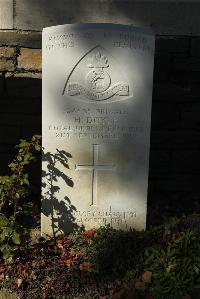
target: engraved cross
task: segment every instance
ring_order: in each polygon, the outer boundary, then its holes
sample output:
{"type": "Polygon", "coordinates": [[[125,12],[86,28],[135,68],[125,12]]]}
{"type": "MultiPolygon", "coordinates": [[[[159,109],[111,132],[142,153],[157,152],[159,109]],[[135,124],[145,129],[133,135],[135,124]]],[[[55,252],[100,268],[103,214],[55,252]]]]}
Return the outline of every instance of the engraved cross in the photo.
{"type": "Polygon", "coordinates": [[[80,164],[82,165],[77,164],[75,165],[75,169],[78,170],[91,170],[92,172],[92,187],[91,204],[89,205],[93,206],[97,206],[97,194],[98,176],[98,171],[110,171],[108,170],[114,171],[116,168],[117,167],[113,164],[100,164],[98,160],[99,160],[99,144],[93,144],[93,149],[92,147],[93,153],[93,160],[92,164],[88,165],[89,164],[80,164]]]}

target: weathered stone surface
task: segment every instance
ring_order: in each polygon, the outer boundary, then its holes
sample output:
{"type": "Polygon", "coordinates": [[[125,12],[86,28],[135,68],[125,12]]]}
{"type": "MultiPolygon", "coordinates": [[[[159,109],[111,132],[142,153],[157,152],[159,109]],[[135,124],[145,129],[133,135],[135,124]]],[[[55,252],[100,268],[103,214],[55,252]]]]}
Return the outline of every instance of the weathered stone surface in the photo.
{"type": "Polygon", "coordinates": [[[39,125],[37,126],[23,127],[22,130],[21,137],[26,139],[30,139],[33,135],[41,135],[42,131],[41,133],[41,124],[39,127],[39,125]]]}
{"type": "Polygon", "coordinates": [[[0,95],[2,95],[4,91],[4,79],[2,75],[1,74],[0,72],[0,95]]]}
{"type": "Polygon", "coordinates": [[[40,79],[23,78],[19,78],[11,77],[6,79],[7,94],[11,97],[20,98],[22,99],[37,98],[41,99],[42,89],[42,83],[40,79]]]}
{"type": "Polygon", "coordinates": [[[157,34],[170,35],[196,35],[200,34],[200,22],[199,17],[200,3],[174,3],[155,1],[144,3],[140,1],[97,1],[86,0],[84,1],[79,0],[75,1],[71,0],[57,0],[56,5],[54,0],[28,0],[16,0],[15,11],[15,22],[14,27],[18,29],[31,30],[42,30],[43,27],[66,23],[79,23],[104,22],[111,23],[132,24],[138,26],[152,26],[157,34]]]}
{"type": "Polygon", "coordinates": [[[154,82],[158,82],[167,81],[169,77],[169,75],[171,68],[171,57],[170,53],[162,53],[162,52],[156,55],[155,54],[155,59],[154,76],[154,82]]]}
{"type": "Polygon", "coordinates": [[[156,39],[155,48],[156,52],[163,52],[170,53],[168,52],[175,53],[187,53],[189,49],[190,42],[190,38],[189,37],[173,36],[162,36],[164,37],[159,37],[156,39]]]}
{"type": "Polygon", "coordinates": [[[192,56],[196,56],[199,57],[200,55],[200,37],[194,37],[196,38],[192,38],[191,43],[191,54],[192,56]]]}
{"type": "MultiPolygon", "coordinates": [[[[8,148],[7,152],[1,152],[0,150],[0,160],[1,162],[0,175],[8,175],[9,171],[8,166],[11,162],[15,155],[11,150],[10,152],[8,148]]],[[[0,147],[4,146],[1,143],[0,147]]],[[[14,148],[14,145],[13,146],[14,148]]]]}
{"type": "Polygon", "coordinates": [[[182,107],[181,116],[181,127],[185,129],[189,128],[198,129],[199,131],[200,127],[200,104],[198,103],[193,103],[185,105],[182,107]]]}
{"type": "Polygon", "coordinates": [[[169,152],[166,150],[155,150],[151,149],[150,154],[150,159],[149,163],[150,167],[150,171],[152,174],[157,173],[167,173],[169,172],[170,162],[169,164],[170,160],[169,152]]]}
{"type": "Polygon", "coordinates": [[[11,97],[7,95],[2,95],[1,98],[1,112],[3,113],[7,113],[9,112],[10,114],[21,113],[27,114],[34,113],[41,113],[41,101],[40,97],[39,99],[24,98],[22,99],[19,97],[11,97]]]}
{"type": "Polygon", "coordinates": [[[178,105],[169,103],[154,103],[153,101],[152,110],[152,128],[155,129],[160,129],[158,130],[165,128],[171,129],[174,128],[174,129],[179,127],[180,125],[179,114],[180,116],[180,109],[178,105]]]}
{"type": "Polygon", "coordinates": [[[18,58],[18,68],[21,69],[30,70],[34,70],[41,71],[42,67],[42,53],[40,49],[33,49],[25,48],[21,48],[20,50],[20,54],[18,58]]]}
{"type": "Polygon", "coordinates": [[[200,132],[198,131],[192,130],[194,131],[188,130],[175,130],[169,131],[169,130],[164,132],[161,130],[159,131],[152,131],[151,136],[151,144],[152,148],[160,148],[171,149],[175,149],[179,148],[180,149],[184,147],[185,148],[195,148],[200,146],[200,132]]]}
{"type": "Polygon", "coordinates": [[[172,155],[172,170],[175,172],[184,173],[186,174],[191,173],[200,173],[200,166],[199,168],[200,162],[200,150],[180,150],[178,151],[174,151],[172,155]]]}
{"type": "Polygon", "coordinates": [[[200,71],[195,72],[191,71],[180,71],[176,72],[176,71],[171,74],[170,75],[170,81],[176,84],[178,84],[182,83],[183,86],[187,86],[191,84],[190,83],[194,84],[196,83],[200,83],[200,71]]]}
{"type": "Polygon", "coordinates": [[[20,128],[18,127],[5,126],[1,126],[0,129],[0,139],[2,143],[13,144],[17,144],[19,140],[20,134],[20,128]]]}
{"type": "Polygon", "coordinates": [[[13,60],[4,58],[1,58],[0,61],[0,71],[14,71],[15,69],[15,64],[13,60]]]}
{"type": "Polygon", "coordinates": [[[40,72],[15,72],[14,75],[15,78],[27,78],[38,79],[42,79],[42,73],[40,72]]]}
{"type": "Polygon", "coordinates": [[[0,29],[13,29],[13,0],[0,0],[0,29]]]}
{"type": "Polygon", "coordinates": [[[0,148],[0,152],[1,154],[4,153],[13,153],[11,154],[16,153],[16,147],[15,149],[12,145],[6,144],[1,144],[0,148]]]}
{"type": "Polygon", "coordinates": [[[163,192],[167,191],[172,192],[194,192],[192,193],[198,192],[200,191],[199,176],[197,175],[192,175],[184,174],[186,175],[181,174],[177,175],[178,174],[174,175],[170,175],[170,177],[163,179],[158,179],[154,181],[154,188],[159,191],[162,190],[163,192]]]}
{"type": "Polygon", "coordinates": [[[38,49],[41,48],[42,44],[42,39],[41,32],[30,31],[14,30],[4,30],[0,31],[0,45],[3,46],[17,46],[30,48],[34,48],[38,49]]]}
{"type": "Polygon", "coordinates": [[[181,82],[177,83],[170,82],[166,82],[164,83],[155,83],[153,89],[153,97],[157,102],[157,100],[161,102],[168,101],[172,101],[172,102],[176,101],[180,102],[181,101],[186,101],[190,102],[195,99],[199,99],[200,95],[200,91],[199,84],[195,84],[189,83],[191,84],[182,84],[181,82]]]}
{"type": "MultiPolygon", "coordinates": [[[[39,115],[31,114],[31,112],[30,110],[28,115],[28,113],[24,115],[25,114],[16,114],[9,112],[11,113],[6,113],[0,114],[0,125],[10,125],[27,126],[37,126],[41,125],[41,116],[39,115]]],[[[28,106],[28,100],[26,103],[27,103],[28,106]]]]}
{"type": "Polygon", "coordinates": [[[86,229],[110,224],[114,228],[127,230],[131,227],[140,230],[145,228],[148,173],[151,105],[151,94],[154,52],[154,37],[150,32],[143,29],[120,25],[110,24],[79,24],[52,27],[45,29],[43,35],[43,95],[43,183],[42,202],[42,234],[51,234],[70,231],[79,226],[84,226],[86,229]],[[53,179],[53,193],[48,191],[50,170],[52,166],[57,179],[53,179]],[[65,163],[69,162],[69,169],[65,163]]]}
{"type": "Polygon", "coordinates": [[[15,48],[11,47],[0,47],[0,58],[4,57],[7,58],[12,58],[15,54],[15,48]]]}
{"type": "Polygon", "coordinates": [[[27,79],[25,78],[38,79],[42,79],[42,72],[31,71],[27,71],[21,70],[18,69],[17,71],[13,72],[6,72],[5,77],[6,78],[22,78],[27,79]]]}
{"type": "Polygon", "coordinates": [[[174,59],[173,66],[174,70],[179,71],[196,71],[200,72],[200,58],[188,57],[184,57],[186,58],[180,58],[174,59]]]}

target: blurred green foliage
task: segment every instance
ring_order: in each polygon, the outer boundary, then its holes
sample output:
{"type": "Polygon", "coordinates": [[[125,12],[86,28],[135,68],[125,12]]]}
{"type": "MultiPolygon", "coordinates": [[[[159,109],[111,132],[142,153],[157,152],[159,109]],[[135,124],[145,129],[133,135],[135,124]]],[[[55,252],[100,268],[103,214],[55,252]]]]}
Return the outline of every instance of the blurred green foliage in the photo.
{"type": "Polygon", "coordinates": [[[35,152],[41,152],[41,136],[37,135],[34,135],[30,142],[22,139],[17,147],[18,151],[17,154],[13,160],[8,166],[10,170],[10,175],[0,176],[0,250],[4,258],[7,263],[11,263],[13,259],[13,251],[11,247],[14,243],[17,245],[21,243],[22,238],[27,235],[27,231],[25,227],[21,222],[21,218],[26,212],[30,213],[33,209],[33,203],[26,200],[28,192],[29,184],[29,177],[27,172],[27,168],[31,162],[35,160],[35,152]]]}

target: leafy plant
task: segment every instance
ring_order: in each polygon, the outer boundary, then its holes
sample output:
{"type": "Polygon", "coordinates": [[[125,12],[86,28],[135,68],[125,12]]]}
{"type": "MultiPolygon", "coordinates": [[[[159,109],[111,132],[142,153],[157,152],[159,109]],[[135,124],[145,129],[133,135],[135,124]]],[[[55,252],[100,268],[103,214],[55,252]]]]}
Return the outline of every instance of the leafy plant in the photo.
{"type": "Polygon", "coordinates": [[[17,147],[18,148],[18,152],[12,163],[9,164],[11,174],[6,176],[0,176],[0,250],[3,254],[3,258],[8,262],[12,262],[12,255],[11,244],[20,244],[22,238],[27,232],[23,225],[21,224],[20,219],[23,214],[32,207],[31,203],[25,201],[27,194],[28,194],[29,178],[27,171],[27,167],[31,162],[35,160],[34,153],[41,151],[41,136],[37,135],[34,135],[30,142],[22,139],[17,147]]]}
{"type": "Polygon", "coordinates": [[[134,267],[138,264],[143,252],[142,247],[142,238],[137,238],[135,231],[128,231],[116,230],[108,226],[102,227],[96,230],[88,230],[90,231],[72,233],[69,237],[71,241],[71,247],[76,250],[81,247],[81,250],[83,257],[84,262],[91,264],[94,270],[102,274],[106,274],[113,275],[121,274],[134,267]]]}
{"type": "Polygon", "coordinates": [[[180,297],[188,294],[192,295],[195,289],[200,291],[200,236],[189,229],[184,229],[184,225],[181,230],[177,230],[177,222],[163,227],[162,238],[150,247],[146,249],[143,262],[143,267],[147,270],[152,271],[154,282],[152,286],[151,291],[155,298],[162,299],[172,296],[176,296],[173,298],[180,298],[180,297]],[[166,235],[166,226],[168,232],[166,235]]]}
{"type": "Polygon", "coordinates": [[[73,233],[69,236],[70,242],[70,248],[80,253],[81,261],[80,269],[90,272],[94,270],[102,276],[111,278],[116,276],[119,280],[121,276],[126,283],[132,283],[136,288],[140,287],[152,295],[154,299],[175,299],[190,298],[199,298],[200,290],[200,235],[188,228],[186,219],[184,218],[170,218],[167,222],[160,226],[152,227],[145,232],[125,231],[116,230],[110,227],[100,227],[99,229],[73,233]],[[151,279],[147,280],[145,274],[151,273],[151,279]]]}

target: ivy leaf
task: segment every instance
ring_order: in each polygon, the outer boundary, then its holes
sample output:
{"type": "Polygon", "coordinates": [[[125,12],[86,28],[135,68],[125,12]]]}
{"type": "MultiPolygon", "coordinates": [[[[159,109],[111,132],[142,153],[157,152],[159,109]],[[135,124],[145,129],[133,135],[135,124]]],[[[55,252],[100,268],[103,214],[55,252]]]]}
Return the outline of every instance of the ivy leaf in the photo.
{"type": "Polygon", "coordinates": [[[30,143],[25,140],[21,139],[20,140],[19,148],[28,147],[30,146],[30,143]]]}
{"type": "Polygon", "coordinates": [[[1,242],[5,241],[6,237],[7,237],[5,233],[4,232],[3,230],[0,235],[0,240],[1,242]]]}
{"type": "Polygon", "coordinates": [[[22,156],[20,155],[17,156],[18,161],[22,161],[22,156]]]}
{"type": "Polygon", "coordinates": [[[12,222],[16,221],[15,220],[15,219],[14,215],[13,215],[9,217],[9,221],[12,222]]]}
{"type": "Polygon", "coordinates": [[[8,167],[12,169],[10,170],[15,170],[17,166],[17,164],[13,162],[9,164],[8,167]]]}
{"type": "Polygon", "coordinates": [[[27,178],[26,178],[23,180],[24,184],[29,185],[29,182],[27,178]]]}
{"type": "Polygon", "coordinates": [[[42,150],[41,149],[41,146],[37,144],[35,146],[35,150],[38,151],[42,150]]]}
{"type": "Polygon", "coordinates": [[[14,231],[13,230],[12,239],[13,243],[17,245],[19,245],[21,242],[20,238],[20,234],[18,232],[14,231]]]}
{"type": "Polygon", "coordinates": [[[4,215],[0,215],[0,227],[5,226],[7,226],[9,222],[9,219],[4,215]]]}
{"type": "Polygon", "coordinates": [[[194,269],[195,273],[198,275],[200,270],[199,269],[195,264],[194,269]]]}
{"type": "Polygon", "coordinates": [[[12,263],[13,259],[11,250],[11,246],[7,244],[5,244],[0,247],[0,251],[2,252],[4,260],[9,264],[12,263]]]}
{"type": "Polygon", "coordinates": [[[33,135],[32,140],[32,141],[41,140],[42,138],[42,136],[40,135],[33,135]]]}

